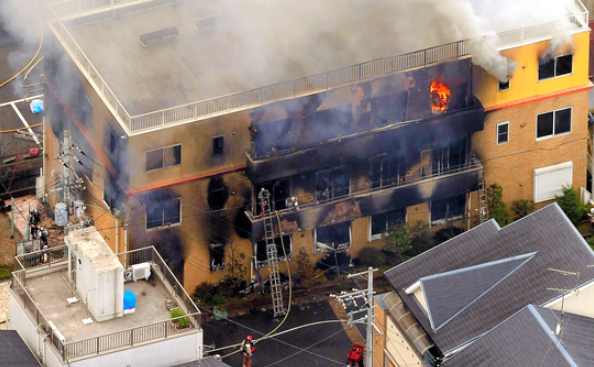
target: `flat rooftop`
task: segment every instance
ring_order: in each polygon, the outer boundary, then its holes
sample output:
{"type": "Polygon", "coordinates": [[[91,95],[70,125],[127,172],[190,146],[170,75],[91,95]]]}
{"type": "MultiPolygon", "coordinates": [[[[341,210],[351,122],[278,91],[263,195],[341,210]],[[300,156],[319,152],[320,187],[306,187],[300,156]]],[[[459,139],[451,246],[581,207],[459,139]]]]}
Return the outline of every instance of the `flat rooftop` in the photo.
{"type": "MultiPolygon", "coordinates": [[[[77,44],[130,116],[216,98],[312,76],[381,58],[386,58],[495,32],[506,31],[561,18],[560,30],[573,31],[577,28],[584,31],[587,27],[582,18],[586,12],[579,0],[559,0],[538,8],[536,0],[526,0],[522,6],[514,0],[500,0],[496,7],[477,0],[466,2],[434,2],[391,0],[373,4],[352,0],[303,0],[299,2],[273,2],[261,1],[239,2],[215,0],[193,1],[187,0],[122,1],[113,12],[110,7],[80,11],[75,2],[67,0],[54,8],[59,17],[71,18],[62,21],[77,44]],[[176,36],[168,35],[142,44],[140,36],[175,28],[176,36]]],[[[507,34],[497,43],[497,47],[524,42],[507,34]]],[[[131,127],[132,131],[157,126],[154,120],[131,127]]],[[[298,87],[300,91],[312,88],[309,80],[298,87]]],[[[546,35],[552,36],[553,30],[547,25],[546,35]]],[[[366,69],[366,78],[377,74],[366,69]]],[[[266,95],[255,100],[270,100],[266,95]]],[[[542,37],[540,31],[531,33],[542,37]]],[[[443,59],[452,58],[448,53],[443,59]]]]}
{"type": "Polygon", "coordinates": [[[166,307],[166,300],[173,299],[162,284],[157,281],[153,283],[146,281],[129,282],[124,284],[124,290],[131,290],[136,296],[136,310],[133,314],[110,320],[99,322],[95,321],[84,326],[82,320],[92,316],[87,310],[84,303],[84,299],[69,305],[66,299],[75,296],[66,281],[67,269],[62,269],[48,274],[36,276],[28,276],[26,282],[28,291],[36,305],[47,320],[53,322],[56,327],[63,335],[68,342],[88,339],[122,330],[135,328],[153,323],[170,319],[171,314],[166,307]]]}

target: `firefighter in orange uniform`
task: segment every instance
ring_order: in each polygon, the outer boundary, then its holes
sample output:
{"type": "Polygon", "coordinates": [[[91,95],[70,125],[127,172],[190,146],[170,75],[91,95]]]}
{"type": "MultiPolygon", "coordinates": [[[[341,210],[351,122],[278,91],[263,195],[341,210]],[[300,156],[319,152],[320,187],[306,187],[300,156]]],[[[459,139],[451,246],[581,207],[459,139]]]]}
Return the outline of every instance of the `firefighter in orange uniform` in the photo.
{"type": "Polygon", "coordinates": [[[248,335],[244,341],[242,341],[241,346],[241,351],[243,355],[243,367],[251,367],[252,365],[252,361],[253,351],[255,350],[253,338],[252,335],[248,335]]]}

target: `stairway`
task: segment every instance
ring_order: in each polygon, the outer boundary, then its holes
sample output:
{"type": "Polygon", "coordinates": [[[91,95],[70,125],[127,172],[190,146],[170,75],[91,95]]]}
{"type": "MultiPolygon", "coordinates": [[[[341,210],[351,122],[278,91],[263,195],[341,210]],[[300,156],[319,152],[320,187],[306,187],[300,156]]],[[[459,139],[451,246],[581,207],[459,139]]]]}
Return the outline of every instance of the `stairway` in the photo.
{"type": "Polygon", "coordinates": [[[262,189],[258,195],[262,208],[266,246],[267,262],[269,270],[269,277],[273,307],[274,317],[284,316],[286,313],[283,303],[282,292],[280,281],[280,276],[277,265],[278,263],[278,257],[275,240],[270,204],[270,194],[268,190],[262,189]]]}

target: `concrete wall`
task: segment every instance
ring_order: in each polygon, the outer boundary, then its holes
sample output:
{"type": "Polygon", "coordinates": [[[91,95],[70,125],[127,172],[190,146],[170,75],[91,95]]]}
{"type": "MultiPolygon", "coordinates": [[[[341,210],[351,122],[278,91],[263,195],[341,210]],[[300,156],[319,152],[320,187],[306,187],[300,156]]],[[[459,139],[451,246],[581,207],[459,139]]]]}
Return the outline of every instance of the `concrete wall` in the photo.
{"type": "Polygon", "coordinates": [[[19,301],[17,296],[14,295],[11,288],[9,297],[10,307],[10,328],[16,330],[35,356],[38,357],[39,351],[43,349],[42,341],[37,332],[36,326],[30,315],[19,301]]]}

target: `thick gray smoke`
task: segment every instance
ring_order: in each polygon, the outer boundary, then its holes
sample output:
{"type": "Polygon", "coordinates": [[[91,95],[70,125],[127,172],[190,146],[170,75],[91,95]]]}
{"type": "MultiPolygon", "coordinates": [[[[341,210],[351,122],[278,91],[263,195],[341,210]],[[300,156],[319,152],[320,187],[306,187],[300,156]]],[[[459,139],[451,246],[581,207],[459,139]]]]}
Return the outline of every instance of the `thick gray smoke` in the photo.
{"type": "MultiPolygon", "coordinates": [[[[473,39],[473,61],[502,81],[506,81],[513,73],[517,64],[499,55],[496,32],[508,30],[529,24],[549,21],[576,10],[575,2],[571,0],[389,0],[374,3],[339,0],[305,0],[297,2],[262,0],[239,2],[232,0],[217,1],[219,13],[232,19],[233,26],[240,29],[241,40],[232,51],[252,50],[245,60],[255,66],[265,60],[266,70],[284,75],[287,68],[301,67],[305,75],[320,71],[320,66],[327,70],[338,68],[342,60],[357,60],[361,62],[375,58],[391,56],[463,39],[473,39]],[[307,70],[311,65],[315,65],[315,70],[307,70]]],[[[554,52],[571,42],[568,22],[560,21],[553,24],[554,37],[551,46],[554,52]]]]}

